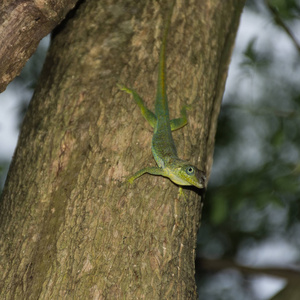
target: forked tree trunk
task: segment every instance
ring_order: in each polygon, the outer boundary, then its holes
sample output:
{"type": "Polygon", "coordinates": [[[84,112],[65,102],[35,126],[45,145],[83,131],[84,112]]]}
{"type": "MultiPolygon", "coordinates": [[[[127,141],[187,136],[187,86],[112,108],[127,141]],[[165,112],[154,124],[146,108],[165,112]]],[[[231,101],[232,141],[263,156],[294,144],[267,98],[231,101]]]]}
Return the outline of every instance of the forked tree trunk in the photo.
{"type": "MultiPolygon", "coordinates": [[[[0,210],[0,292],[0,299],[195,299],[194,265],[196,238],[201,212],[201,196],[193,191],[185,191],[186,199],[178,196],[178,188],[166,178],[145,175],[135,181],[133,186],[123,185],[124,178],[145,166],[155,165],[150,149],[152,129],[143,118],[131,97],[118,90],[116,84],[120,82],[136,89],[150,108],[154,107],[159,49],[164,21],[169,3],[165,1],[107,1],[90,0],[81,4],[55,32],[39,83],[23,124],[18,145],[3,193],[0,210]]],[[[175,132],[174,136],[180,157],[189,160],[210,174],[217,120],[232,48],[243,4],[240,0],[205,0],[199,1],[176,1],[167,43],[167,83],[171,118],[178,116],[182,105],[191,103],[187,126],[175,132]]]]}

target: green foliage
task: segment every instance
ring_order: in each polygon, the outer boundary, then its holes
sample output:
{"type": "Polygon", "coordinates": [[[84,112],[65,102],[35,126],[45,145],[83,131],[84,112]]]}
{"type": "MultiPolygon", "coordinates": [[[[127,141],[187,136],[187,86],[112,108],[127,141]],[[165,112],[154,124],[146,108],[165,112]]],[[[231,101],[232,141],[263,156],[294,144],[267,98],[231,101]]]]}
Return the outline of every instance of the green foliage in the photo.
{"type": "Polygon", "coordinates": [[[257,52],[256,45],[257,39],[258,38],[254,37],[249,42],[245,51],[244,52],[244,59],[242,63],[241,62],[241,67],[245,68],[256,66],[256,68],[260,67],[264,68],[268,66],[270,63],[270,57],[258,51],[257,52]]]}
{"type": "MultiPolygon", "coordinates": [[[[202,257],[234,260],[242,256],[254,261],[258,258],[251,258],[251,250],[267,244],[270,239],[282,240],[290,248],[299,249],[298,227],[300,223],[300,90],[298,69],[300,63],[295,46],[295,57],[286,56],[279,59],[277,53],[270,47],[261,48],[258,34],[249,40],[239,61],[239,74],[235,81],[235,89],[227,92],[219,119],[213,170],[205,200],[196,256],[202,257]]],[[[230,283],[229,287],[222,287],[224,279],[221,274],[228,271],[220,269],[219,273],[211,273],[200,279],[199,299],[257,299],[248,280],[244,280],[242,273],[230,283]],[[225,297],[230,289],[230,298],[225,297]],[[213,284],[214,290],[209,288],[213,284]]],[[[300,10],[295,1],[272,0],[268,3],[276,8],[280,17],[284,20],[293,21],[300,10]]],[[[248,10],[262,15],[262,1],[249,1],[248,10]]],[[[273,20],[274,24],[282,34],[286,34],[288,40],[291,36],[273,20]]],[[[270,27],[270,13],[264,15],[270,27]]],[[[201,270],[202,277],[205,270],[201,270]]]]}
{"type": "Polygon", "coordinates": [[[270,6],[274,7],[278,12],[283,19],[292,20],[295,18],[299,17],[300,9],[299,4],[300,3],[295,0],[266,0],[270,6]]]}

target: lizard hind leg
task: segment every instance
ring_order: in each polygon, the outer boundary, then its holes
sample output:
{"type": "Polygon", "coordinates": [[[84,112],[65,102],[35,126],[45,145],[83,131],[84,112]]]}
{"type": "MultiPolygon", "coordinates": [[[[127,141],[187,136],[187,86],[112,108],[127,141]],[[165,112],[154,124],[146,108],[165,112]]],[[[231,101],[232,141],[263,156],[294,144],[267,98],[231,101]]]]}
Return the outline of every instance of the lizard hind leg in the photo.
{"type": "Polygon", "coordinates": [[[144,102],[137,92],[122,85],[118,84],[119,89],[126,92],[127,93],[132,95],[134,99],[134,100],[140,109],[143,116],[154,129],[157,120],[156,115],[145,106],[144,102]]]}
{"type": "Polygon", "coordinates": [[[173,131],[179,129],[183,127],[187,124],[187,110],[191,108],[190,105],[184,105],[181,110],[181,117],[179,118],[174,119],[170,120],[170,124],[172,132],[173,131]]]}

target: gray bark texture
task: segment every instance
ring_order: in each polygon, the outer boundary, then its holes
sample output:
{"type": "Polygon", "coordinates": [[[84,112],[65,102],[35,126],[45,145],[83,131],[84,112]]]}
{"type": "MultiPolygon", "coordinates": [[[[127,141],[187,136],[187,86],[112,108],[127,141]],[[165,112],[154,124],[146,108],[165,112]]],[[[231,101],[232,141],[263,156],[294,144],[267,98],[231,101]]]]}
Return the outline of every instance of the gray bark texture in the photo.
{"type": "MultiPolygon", "coordinates": [[[[149,108],[153,109],[156,90],[158,57],[164,23],[171,1],[144,1],[90,0],[79,5],[55,31],[41,76],[23,124],[18,144],[0,202],[0,299],[196,299],[194,272],[196,237],[200,222],[203,194],[187,189],[184,197],[178,195],[178,187],[164,177],[144,175],[131,186],[124,184],[125,178],[145,166],[155,165],[150,149],[152,129],[142,117],[132,98],[117,88],[117,82],[137,89],[149,108]]],[[[231,54],[243,4],[240,0],[190,1],[176,1],[167,42],[167,89],[171,118],[177,117],[183,104],[193,105],[188,115],[188,125],[173,133],[180,157],[190,161],[210,174],[217,122],[231,54]]]]}

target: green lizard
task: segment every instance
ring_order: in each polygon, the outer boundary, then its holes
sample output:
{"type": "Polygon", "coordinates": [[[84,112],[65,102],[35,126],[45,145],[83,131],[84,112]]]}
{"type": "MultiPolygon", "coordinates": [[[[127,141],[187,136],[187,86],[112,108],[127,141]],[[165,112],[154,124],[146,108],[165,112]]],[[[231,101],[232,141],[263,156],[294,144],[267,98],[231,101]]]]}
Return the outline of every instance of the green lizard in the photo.
{"type": "Polygon", "coordinates": [[[168,17],[164,31],[160,52],[157,89],[155,105],[155,114],[146,107],[141,97],[133,90],[121,85],[118,85],[120,89],[132,95],[136,103],[139,107],[143,116],[150,124],[154,128],[154,132],[152,140],[152,152],[158,167],[146,167],[137,172],[127,180],[132,184],[135,179],[146,173],[167,177],[180,186],[194,186],[198,188],[203,188],[206,180],[205,173],[199,170],[194,166],[178,157],[177,152],[171,131],[179,129],[187,124],[186,105],[182,109],[180,118],[170,120],[166,90],[166,74],[165,70],[166,68],[165,57],[167,36],[171,20],[172,8],[168,17]]]}

